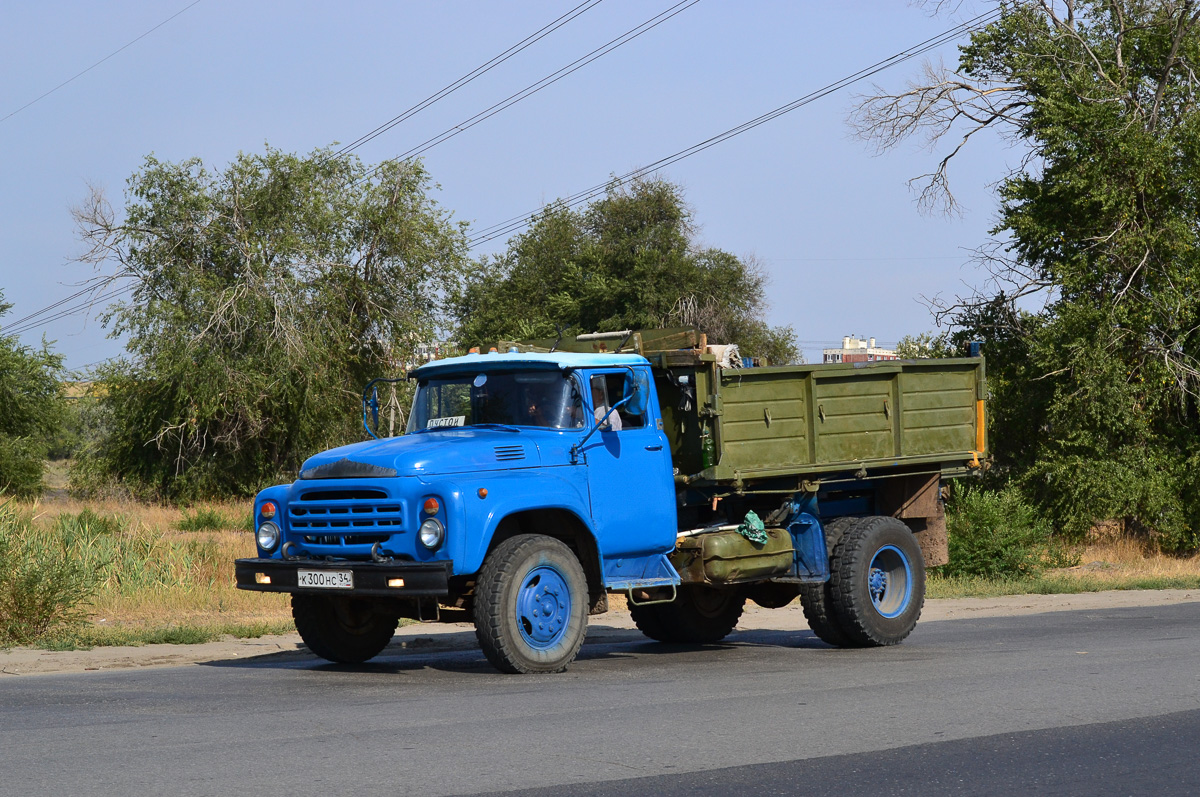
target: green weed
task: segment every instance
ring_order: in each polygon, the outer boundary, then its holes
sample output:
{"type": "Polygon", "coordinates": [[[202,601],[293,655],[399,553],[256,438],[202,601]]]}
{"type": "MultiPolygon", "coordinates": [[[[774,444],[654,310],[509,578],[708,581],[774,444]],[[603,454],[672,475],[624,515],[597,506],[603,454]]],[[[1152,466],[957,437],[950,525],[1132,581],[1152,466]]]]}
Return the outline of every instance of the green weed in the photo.
{"type": "Polygon", "coordinates": [[[1025,502],[1017,490],[1011,487],[998,491],[970,488],[957,491],[947,506],[950,562],[941,568],[941,575],[955,577],[977,577],[994,580],[1033,578],[1048,568],[1068,567],[1078,563],[1078,552],[1057,540],[1050,525],[1034,507],[1025,502]]]}
{"type": "Polygon", "coordinates": [[[990,578],[974,576],[946,576],[931,574],[927,583],[926,597],[930,599],[978,597],[992,597],[1028,594],[1072,594],[1117,590],[1200,589],[1200,576],[1177,575],[1173,576],[1071,576],[1051,574],[1022,578],[990,578]]]}
{"type": "Polygon", "coordinates": [[[97,568],[79,556],[80,548],[90,547],[89,535],[100,533],[84,525],[70,535],[55,534],[35,526],[29,518],[18,514],[6,505],[0,505],[0,647],[28,644],[57,630],[76,628],[86,620],[86,607],[100,586],[102,568],[107,562],[96,558],[97,568]]]}
{"type": "Polygon", "coordinates": [[[226,636],[242,639],[258,638],[265,635],[294,633],[294,625],[289,621],[259,621],[249,623],[177,624],[149,627],[108,627],[96,625],[76,628],[55,633],[40,640],[40,646],[49,650],[66,650],[89,649],[96,647],[139,646],[154,644],[201,644],[216,641],[226,636]]]}
{"type": "Polygon", "coordinates": [[[237,529],[247,527],[247,521],[243,518],[233,518],[218,509],[207,507],[201,507],[192,512],[185,511],[182,517],[175,526],[178,530],[188,532],[217,531],[231,529],[237,529]]]}

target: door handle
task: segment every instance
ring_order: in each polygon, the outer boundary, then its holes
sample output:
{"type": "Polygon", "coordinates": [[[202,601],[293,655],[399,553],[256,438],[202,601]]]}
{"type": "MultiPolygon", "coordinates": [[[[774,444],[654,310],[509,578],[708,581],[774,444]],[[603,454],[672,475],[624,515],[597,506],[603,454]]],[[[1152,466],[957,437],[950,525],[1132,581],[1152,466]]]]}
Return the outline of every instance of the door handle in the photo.
{"type": "Polygon", "coordinates": [[[645,447],[647,451],[661,451],[663,447],[661,444],[656,444],[654,445],[648,445],[645,447]]]}

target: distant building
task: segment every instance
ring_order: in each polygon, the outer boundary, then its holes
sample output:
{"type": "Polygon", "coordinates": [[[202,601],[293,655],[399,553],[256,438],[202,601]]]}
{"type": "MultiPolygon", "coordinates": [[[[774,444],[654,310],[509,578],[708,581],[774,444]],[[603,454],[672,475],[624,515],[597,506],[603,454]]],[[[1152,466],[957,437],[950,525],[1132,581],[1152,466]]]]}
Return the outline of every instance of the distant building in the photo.
{"type": "Polygon", "coordinates": [[[401,368],[406,371],[414,369],[432,361],[448,357],[457,356],[462,353],[458,346],[452,343],[444,341],[432,341],[419,344],[414,348],[412,360],[400,363],[401,368]]]}
{"type": "Polygon", "coordinates": [[[854,336],[843,336],[841,349],[833,348],[823,349],[823,363],[848,363],[898,359],[895,351],[876,347],[876,339],[872,337],[864,340],[858,339],[854,336]]]}

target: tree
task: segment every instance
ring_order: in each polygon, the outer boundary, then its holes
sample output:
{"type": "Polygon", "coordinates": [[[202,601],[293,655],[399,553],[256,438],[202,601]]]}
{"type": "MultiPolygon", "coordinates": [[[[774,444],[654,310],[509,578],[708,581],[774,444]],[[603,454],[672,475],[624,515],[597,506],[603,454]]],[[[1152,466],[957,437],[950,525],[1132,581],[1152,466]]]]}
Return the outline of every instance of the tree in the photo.
{"type": "Polygon", "coordinates": [[[128,356],[101,371],[108,430],[79,475],[120,481],[142,493],[184,497],[251,493],[269,479],[290,478],[304,457],[331,445],[360,439],[356,397],[368,378],[401,369],[417,345],[430,340],[442,319],[442,298],[454,289],[465,259],[464,233],[428,195],[432,185],[420,162],[391,163],[370,171],[357,160],[318,150],[305,158],[269,148],[261,155],[243,154],[220,172],[210,172],[196,159],[171,164],[152,157],[129,180],[123,221],[97,191],[75,213],[83,238],[91,246],[84,258],[109,271],[107,277],[132,283],[133,296],[106,316],[114,334],[126,334],[128,356]]]}
{"type": "Polygon", "coordinates": [[[958,337],[982,337],[989,359],[998,473],[1017,480],[1067,530],[1079,533],[1100,519],[1121,518],[1129,528],[1157,531],[1167,548],[1191,549],[1200,544],[1200,434],[1196,420],[1200,380],[1200,121],[1196,103],[1200,83],[1200,10],[1194,0],[1044,0],[1000,3],[998,19],[971,34],[954,71],[931,68],[905,91],[866,98],[852,118],[859,132],[886,149],[914,135],[926,135],[931,143],[960,134],[954,147],[923,180],[922,201],[953,207],[947,174],[954,157],[979,131],[996,130],[1024,149],[1025,158],[999,185],[999,220],[980,256],[993,277],[985,289],[937,308],[958,337]]]}
{"type": "Polygon", "coordinates": [[[764,356],[777,365],[793,361],[798,355],[791,327],[770,327],[762,318],[766,310],[766,276],[758,265],[717,249],[696,247],[690,213],[677,186],[659,179],[643,179],[624,185],[612,184],[604,197],[578,212],[560,203],[548,205],[524,233],[513,238],[504,254],[483,261],[456,299],[457,339],[466,346],[503,339],[554,337],[557,327],[587,332],[692,325],[707,333],[713,342],[739,343],[744,354],[764,356]]]}
{"type": "MultiPolygon", "coordinates": [[[[16,336],[0,336],[0,458],[0,494],[9,493],[23,498],[39,494],[49,439],[57,432],[62,420],[63,402],[61,381],[62,356],[52,353],[44,340],[40,350],[21,345],[16,336]]],[[[11,308],[0,292],[0,318],[11,308]]]]}
{"type": "Polygon", "coordinates": [[[941,358],[961,356],[959,352],[955,351],[946,333],[923,332],[916,335],[904,335],[897,344],[895,352],[898,358],[903,359],[941,358]]]}

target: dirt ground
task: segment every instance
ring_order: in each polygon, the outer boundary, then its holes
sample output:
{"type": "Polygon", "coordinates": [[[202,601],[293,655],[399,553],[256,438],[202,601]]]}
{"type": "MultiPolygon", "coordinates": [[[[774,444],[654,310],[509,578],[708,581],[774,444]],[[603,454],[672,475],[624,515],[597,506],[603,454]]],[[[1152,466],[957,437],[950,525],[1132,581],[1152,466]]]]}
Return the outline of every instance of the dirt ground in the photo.
{"type": "MultiPolygon", "coordinates": [[[[138,647],[113,647],[76,651],[50,651],[20,648],[0,652],[0,677],[190,665],[208,662],[269,656],[277,660],[303,660],[311,657],[296,634],[241,640],[232,639],[199,645],[150,645],[138,647]]],[[[922,616],[921,623],[972,617],[1014,616],[1059,611],[1090,611],[1125,607],[1156,606],[1200,601],[1200,590],[1149,590],[1145,591],[1115,591],[1057,595],[1035,595],[927,600],[922,616]]],[[[473,627],[464,623],[446,624],[415,624],[400,628],[384,656],[475,648],[473,627]]],[[[782,609],[766,610],[749,603],[738,629],[808,629],[798,601],[782,609]]],[[[591,643],[637,638],[635,628],[619,598],[610,612],[591,619],[587,641],[591,643]]]]}

